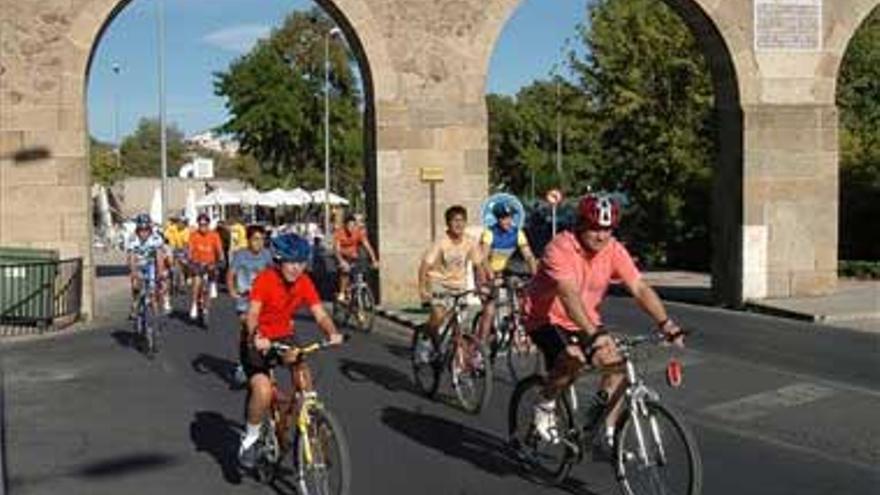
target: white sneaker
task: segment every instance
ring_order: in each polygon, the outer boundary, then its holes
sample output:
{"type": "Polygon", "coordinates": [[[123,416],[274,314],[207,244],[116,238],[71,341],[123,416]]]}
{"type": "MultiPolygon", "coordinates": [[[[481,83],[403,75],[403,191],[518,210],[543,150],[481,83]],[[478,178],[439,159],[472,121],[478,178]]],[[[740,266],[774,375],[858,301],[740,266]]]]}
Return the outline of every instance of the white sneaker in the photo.
{"type": "Polygon", "coordinates": [[[192,305],[190,311],[189,315],[191,320],[196,320],[198,317],[198,309],[196,305],[192,305]]]}
{"type": "Polygon", "coordinates": [[[542,440],[548,443],[554,444],[559,442],[558,431],[556,425],[556,405],[554,400],[553,402],[539,403],[534,406],[534,424],[535,430],[542,440]]]}
{"type": "Polygon", "coordinates": [[[218,296],[217,285],[213,281],[210,285],[210,298],[215,300],[218,296]]]}
{"type": "Polygon", "coordinates": [[[172,307],[171,303],[170,298],[165,298],[163,308],[166,314],[170,314],[172,311],[172,307]]]}

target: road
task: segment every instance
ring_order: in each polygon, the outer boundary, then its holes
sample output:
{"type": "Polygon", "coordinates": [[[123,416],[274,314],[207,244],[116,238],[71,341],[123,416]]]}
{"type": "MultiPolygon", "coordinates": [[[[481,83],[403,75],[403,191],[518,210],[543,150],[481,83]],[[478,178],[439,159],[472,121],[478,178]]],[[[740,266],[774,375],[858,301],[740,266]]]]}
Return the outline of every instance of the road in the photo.
{"type": "MultiPolygon", "coordinates": [[[[128,323],[119,318],[102,329],[1,348],[4,378],[6,460],[9,494],[159,494],[164,493],[225,494],[276,493],[237,472],[235,462],[244,393],[230,389],[228,382],[235,356],[236,325],[230,301],[221,298],[208,331],[199,330],[177,315],[169,320],[160,355],[150,362],[132,349],[128,323]]],[[[661,370],[670,350],[652,349],[645,358],[650,381],[658,385],[665,399],[682,412],[696,434],[704,462],[705,495],[874,494],[880,484],[880,339],[876,336],[833,330],[780,319],[672,304],[672,313],[685,324],[701,331],[680,356],[685,365],[685,386],[674,391],[661,385],[661,370]]],[[[357,335],[344,347],[314,359],[321,395],[344,424],[351,450],[355,494],[617,494],[608,466],[590,463],[576,469],[564,489],[539,486],[524,477],[505,446],[505,412],[512,385],[500,370],[490,406],[479,417],[462,413],[447,399],[429,401],[414,390],[409,370],[407,342],[400,329],[381,322],[373,335],[357,335]]],[[[630,299],[611,299],[604,308],[610,324],[627,328],[648,328],[630,299]]],[[[296,323],[303,336],[315,335],[314,323],[303,317],[296,323]]]]}

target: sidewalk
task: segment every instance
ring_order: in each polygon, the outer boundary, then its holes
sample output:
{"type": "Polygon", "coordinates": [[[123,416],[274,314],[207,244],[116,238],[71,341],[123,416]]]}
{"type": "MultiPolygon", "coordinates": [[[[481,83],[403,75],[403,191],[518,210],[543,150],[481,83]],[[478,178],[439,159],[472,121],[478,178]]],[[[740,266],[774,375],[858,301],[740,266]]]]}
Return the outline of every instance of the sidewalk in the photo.
{"type": "MultiPolygon", "coordinates": [[[[746,302],[746,310],[862,331],[880,333],[880,281],[865,281],[841,279],[837,291],[833,294],[825,296],[755,300],[746,302]]],[[[644,273],[644,277],[664,300],[700,305],[713,305],[710,274],[681,271],[654,271],[644,273]]],[[[397,323],[409,326],[421,325],[427,318],[427,313],[416,304],[379,307],[379,314],[397,323]]],[[[614,289],[612,293],[624,293],[624,289],[614,289]]]]}

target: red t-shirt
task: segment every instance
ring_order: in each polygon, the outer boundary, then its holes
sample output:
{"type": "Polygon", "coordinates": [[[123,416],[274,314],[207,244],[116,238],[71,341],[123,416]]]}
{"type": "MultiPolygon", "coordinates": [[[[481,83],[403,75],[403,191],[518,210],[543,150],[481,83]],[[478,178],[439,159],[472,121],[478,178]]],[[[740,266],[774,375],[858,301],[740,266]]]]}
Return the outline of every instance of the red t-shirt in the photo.
{"type": "Polygon", "coordinates": [[[262,271],[254,280],[250,294],[251,301],[257,301],[262,304],[258,320],[260,336],[273,340],[293,335],[294,329],[292,320],[297,310],[303,306],[311,307],[321,302],[320,298],[314,284],[308,275],[304,273],[291,284],[286,283],[276,268],[269,268],[262,271]]]}

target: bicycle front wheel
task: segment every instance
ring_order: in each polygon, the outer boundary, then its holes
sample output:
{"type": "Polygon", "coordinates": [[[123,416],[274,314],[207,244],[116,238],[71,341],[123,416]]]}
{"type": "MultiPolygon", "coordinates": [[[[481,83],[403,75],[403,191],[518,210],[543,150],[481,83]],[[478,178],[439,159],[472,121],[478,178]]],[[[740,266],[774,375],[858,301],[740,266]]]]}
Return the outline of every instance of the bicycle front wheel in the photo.
{"type": "Polygon", "coordinates": [[[453,388],[462,407],[466,411],[473,414],[479,413],[483,406],[488,403],[491,394],[493,377],[491,363],[488,350],[474,335],[463,334],[455,348],[450,364],[450,368],[453,388]]]}
{"type": "Polygon", "coordinates": [[[424,326],[416,328],[414,332],[411,347],[411,359],[415,383],[426,396],[432,397],[436,394],[439,387],[442,369],[438,354],[439,351],[437,343],[426,330],[424,326]]]}
{"type": "Polygon", "coordinates": [[[305,431],[298,431],[296,454],[297,470],[301,495],[346,495],[350,492],[351,478],[351,468],[347,442],[339,423],[331,413],[320,406],[311,406],[308,410],[309,420],[305,431]]]}
{"type": "Polygon", "coordinates": [[[357,304],[354,316],[358,329],[363,332],[368,333],[372,331],[375,315],[375,305],[373,296],[371,290],[367,287],[363,285],[356,293],[356,298],[357,304]]]}
{"type": "Polygon", "coordinates": [[[540,480],[559,485],[565,480],[573,466],[580,458],[580,444],[579,433],[568,401],[562,397],[557,400],[555,410],[555,429],[557,433],[557,439],[550,441],[543,439],[537,431],[535,417],[536,405],[544,400],[541,393],[544,387],[544,378],[537,374],[526,378],[517,383],[508,406],[508,431],[510,444],[527,469],[540,480]]]}
{"type": "Polygon", "coordinates": [[[646,402],[644,410],[635,413],[627,412],[622,425],[618,430],[616,445],[616,467],[622,492],[626,495],[664,495],[668,494],[699,495],[702,489],[702,468],[701,459],[693,435],[677,416],[665,406],[655,402],[646,402]]]}

